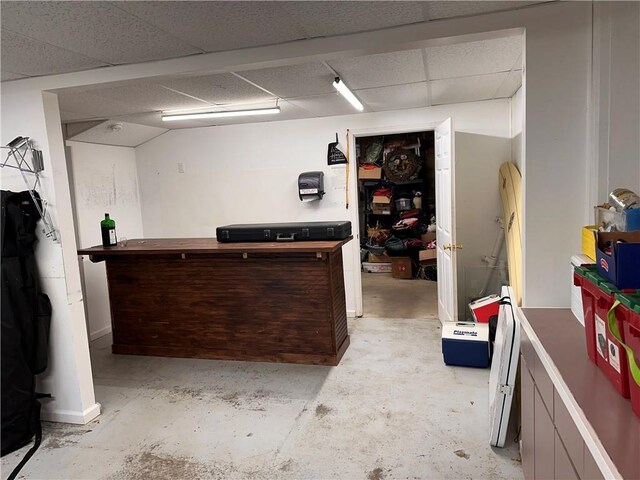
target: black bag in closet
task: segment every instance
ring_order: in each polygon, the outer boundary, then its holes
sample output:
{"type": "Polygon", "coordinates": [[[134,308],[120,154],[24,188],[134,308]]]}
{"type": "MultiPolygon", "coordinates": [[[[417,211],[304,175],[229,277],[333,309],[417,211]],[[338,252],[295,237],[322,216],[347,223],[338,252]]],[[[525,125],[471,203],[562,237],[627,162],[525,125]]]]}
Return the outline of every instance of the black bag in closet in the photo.
{"type": "MultiPolygon", "coordinates": [[[[46,370],[49,329],[51,317],[51,305],[48,297],[41,292],[33,246],[37,243],[36,228],[40,215],[29,191],[16,193],[2,190],[1,195],[1,277],[2,281],[1,322],[1,456],[6,455],[26,445],[35,437],[35,444],[9,478],[13,478],[38,447],[41,438],[40,405],[38,399],[49,395],[38,395],[35,390],[35,376],[46,370]]],[[[35,193],[36,201],[40,197],[35,193]]]]}

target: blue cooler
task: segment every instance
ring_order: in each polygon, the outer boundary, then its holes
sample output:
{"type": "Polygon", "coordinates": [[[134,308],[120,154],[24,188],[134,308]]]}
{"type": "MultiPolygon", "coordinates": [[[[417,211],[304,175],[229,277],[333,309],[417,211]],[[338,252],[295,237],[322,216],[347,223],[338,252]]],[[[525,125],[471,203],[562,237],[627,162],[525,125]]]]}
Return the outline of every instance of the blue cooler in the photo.
{"type": "Polygon", "coordinates": [[[489,338],[489,323],[457,322],[445,322],[442,327],[442,348],[444,363],[448,365],[464,366],[485,368],[490,365],[489,338]]]}

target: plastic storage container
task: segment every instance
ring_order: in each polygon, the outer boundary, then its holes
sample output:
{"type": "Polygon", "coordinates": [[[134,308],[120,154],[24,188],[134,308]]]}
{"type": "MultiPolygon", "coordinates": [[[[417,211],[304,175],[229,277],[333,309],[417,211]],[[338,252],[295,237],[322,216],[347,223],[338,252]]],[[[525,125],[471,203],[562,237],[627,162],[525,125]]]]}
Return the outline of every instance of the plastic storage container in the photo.
{"type": "MultiPolygon", "coordinates": [[[[640,378],[634,378],[631,366],[632,362],[640,369],[640,293],[633,294],[623,293],[615,296],[622,303],[615,309],[615,315],[622,340],[629,348],[633,357],[633,361],[629,353],[627,354],[628,366],[628,379],[630,396],[632,409],[637,416],[640,417],[640,378]]],[[[640,373],[635,376],[640,377],[640,373]]]]}
{"type": "Polygon", "coordinates": [[[629,399],[628,367],[625,349],[609,330],[607,326],[608,313],[615,301],[615,295],[621,292],[597,273],[593,267],[575,267],[574,278],[574,284],[579,285],[582,291],[583,308],[584,314],[587,351],[589,357],[607,376],[620,395],[629,399]]]}
{"type": "Polygon", "coordinates": [[[600,228],[604,231],[629,231],[640,230],[640,209],[631,209],[620,212],[599,206],[594,208],[595,219],[596,226],[600,228]]]}

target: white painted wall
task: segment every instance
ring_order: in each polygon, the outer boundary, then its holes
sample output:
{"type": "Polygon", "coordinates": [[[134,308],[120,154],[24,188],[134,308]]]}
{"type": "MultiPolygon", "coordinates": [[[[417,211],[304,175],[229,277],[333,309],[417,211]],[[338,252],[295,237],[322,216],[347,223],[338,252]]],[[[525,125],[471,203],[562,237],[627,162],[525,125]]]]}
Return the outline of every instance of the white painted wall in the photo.
{"type": "MultiPolygon", "coordinates": [[[[425,124],[441,122],[450,115],[465,147],[457,161],[474,170],[472,175],[460,174],[465,186],[458,190],[463,221],[473,217],[476,226],[491,221],[499,212],[497,178],[499,164],[510,156],[509,100],[490,101],[397,111],[300,120],[178,130],[171,131],[136,148],[142,205],[142,215],[145,235],[149,237],[213,237],[217,226],[234,223],[340,220],[351,220],[356,229],[357,201],[353,195],[350,210],[345,209],[344,167],[328,168],[326,162],[327,144],[334,140],[336,130],[343,139],[347,129],[358,132],[403,126],[409,131],[419,130],[425,124]],[[297,178],[300,172],[319,169],[325,172],[325,197],[321,202],[301,203],[297,195],[297,178]],[[178,173],[177,162],[184,163],[185,173],[178,173]],[[482,181],[474,183],[468,179],[478,175],[482,181]]],[[[353,263],[359,252],[359,243],[356,239],[343,249],[348,312],[353,314],[355,310],[355,274],[360,275],[353,263]]],[[[468,249],[461,262],[472,261],[490,252],[494,239],[492,231],[487,235],[472,230],[468,232],[464,230],[465,238],[457,237],[468,249]]],[[[351,193],[355,194],[355,180],[352,175],[351,193]]]]}
{"type": "Polygon", "coordinates": [[[522,172],[524,155],[524,103],[523,86],[511,97],[511,159],[518,167],[522,172]]]}
{"type": "MultiPolygon", "coordinates": [[[[135,152],[133,148],[92,144],[73,141],[67,141],[70,151],[73,174],[78,242],[81,248],[98,245],[102,242],[99,223],[107,212],[116,222],[117,237],[142,238],[143,234],[140,202],[139,197],[135,152]]],[[[104,262],[93,263],[83,256],[81,260],[90,339],[92,340],[111,332],[110,311],[105,266],[104,262]]]]}
{"type": "MultiPolygon", "coordinates": [[[[462,250],[456,250],[457,262],[458,308],[459,319],[464,319],[469,316],[468,303],[477,298],[484,285],[487,264],[481,260],[491,254],[497,235],[504,234],[495,219],[502,216],[502,206],[498,178],[500,166],[511,158],[510,119],[509,101],[504,99],[503,111],[492,113],[496,125],[501,131],[491,135],[472,133],[456,129],[455,136],[455,193],[456,243],[464,245],[462,250]]],[[[496,271],[485,295],[500,293],[500,274],[496,271]]],[[[500,258],[501,263],[505,261],[506,252],[503,246],[500,258]]],[[[479,122],[487,121],[483,118],[477,118],[479,122]]],[[[454,128],[458,121],[454,117],[454,128]]]]}
{"type": "Polygon", "coordinates": [[[594,125],[593,147],[598,156],[597,175],[593,180],[592,205],[606,201],[609,192],[616,188],[623,187],[640,193],[640,2],[602,2],[594,5],[594,80],[593,95],[594,109],[597,115],[594,125]]]}
{"type": "MultiPolygon", "coordinates": [[[[43,402],[43,419],[75,423],[85,423],[99,414],[101,408],[95,401],[87,340],[87,335],[76,251],[76,245],[57,97],[52,94],[21,88],[19,84],[3,85],[1,112],[2,121],[1,134],[1,143],[5,145],[18,135],[31,137],[42,151],[45,169],[42,176],[41,196],[48,201],[53,224],[59,229],[59,242],[55,243],[41,234],[36,249],[36,254],[43,292],[49,296],[52,303],[53,315],[51,323],[49,368],[39,378],[38,391],[52,393],[53,399],[43,402]]],[[[22,179],[6,169],[2,169],[2,189],[20,191],[25,189],[22,179]]]]}

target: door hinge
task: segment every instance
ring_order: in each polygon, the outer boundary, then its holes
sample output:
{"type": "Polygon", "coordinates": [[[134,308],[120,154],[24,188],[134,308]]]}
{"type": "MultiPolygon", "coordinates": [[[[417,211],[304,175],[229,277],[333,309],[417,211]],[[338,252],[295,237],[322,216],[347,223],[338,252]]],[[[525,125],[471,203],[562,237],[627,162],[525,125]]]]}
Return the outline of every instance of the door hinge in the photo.
{"type": "Polygon", "coordinates": [[[504,395],[512,395],[513,391],[513,387],[509,385],[500,385],[499,389],[499,393],[503,394],[504,395]]]}

